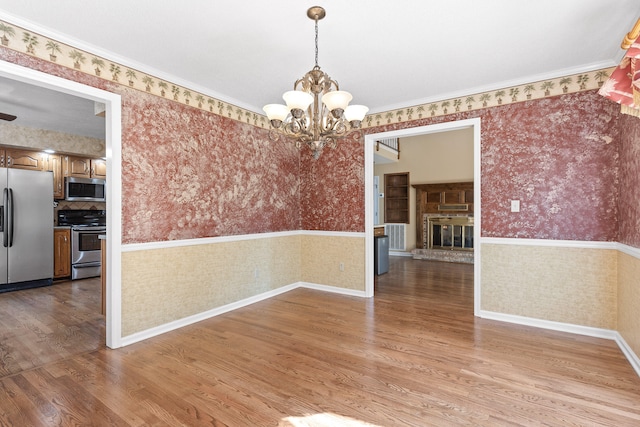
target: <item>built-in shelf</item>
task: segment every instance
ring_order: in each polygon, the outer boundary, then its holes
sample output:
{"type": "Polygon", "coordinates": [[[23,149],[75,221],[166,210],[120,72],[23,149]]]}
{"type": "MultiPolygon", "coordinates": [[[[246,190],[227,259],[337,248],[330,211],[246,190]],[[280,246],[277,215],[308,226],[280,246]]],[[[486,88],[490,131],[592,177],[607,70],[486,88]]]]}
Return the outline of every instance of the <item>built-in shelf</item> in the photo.
{"type": "Polygon", "coordinates": [[[410,181],[409,180],[409,172],[384,174],[385,190],[385,223],[403,223],[408,224],[410,221],[409,198],[410,181]]]}

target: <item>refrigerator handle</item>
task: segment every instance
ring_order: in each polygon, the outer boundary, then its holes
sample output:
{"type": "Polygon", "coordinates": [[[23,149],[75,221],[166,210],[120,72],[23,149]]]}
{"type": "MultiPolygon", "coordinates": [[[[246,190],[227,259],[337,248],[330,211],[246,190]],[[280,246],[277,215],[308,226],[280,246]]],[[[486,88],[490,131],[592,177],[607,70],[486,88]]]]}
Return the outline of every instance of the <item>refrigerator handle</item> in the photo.
{"type": "Polygon", "coordinates": [[[3,247],[8,247],[8,234],[5,225],[7,222],[6,214],[8,213],[8,210],[6,209],[8,201],[8,189],[4,187],[3,196],[3,202],[0,221],[1,225],[1,230],[3,233],[3,247]]]}
{"type": "Polygon", "coordinates": [[[6,224],[7,232],[4,233],[6,239],[8,238],[8,247],[13,247],[13,230],[14,218],[13,197],[13,193],[12,189],[8,189],[8,197],[7,199],[8,203],[6,206],[7,214],[6,216],[7,220],[6,224]]]}

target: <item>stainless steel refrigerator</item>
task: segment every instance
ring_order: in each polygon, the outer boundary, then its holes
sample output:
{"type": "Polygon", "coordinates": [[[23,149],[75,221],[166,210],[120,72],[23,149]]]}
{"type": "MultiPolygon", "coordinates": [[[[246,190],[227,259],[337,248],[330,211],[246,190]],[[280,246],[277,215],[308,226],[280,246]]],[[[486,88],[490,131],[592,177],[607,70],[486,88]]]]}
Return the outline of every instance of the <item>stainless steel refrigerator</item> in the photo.
{"type": "Polygon", "coordinates": [[[2,204],[0,208],[0,238],[2,242],[0,249],[0,292],[50,285],[53,277],[53,173],[16,169],[0,168],[0,190],[2,194],[2,204]]]}

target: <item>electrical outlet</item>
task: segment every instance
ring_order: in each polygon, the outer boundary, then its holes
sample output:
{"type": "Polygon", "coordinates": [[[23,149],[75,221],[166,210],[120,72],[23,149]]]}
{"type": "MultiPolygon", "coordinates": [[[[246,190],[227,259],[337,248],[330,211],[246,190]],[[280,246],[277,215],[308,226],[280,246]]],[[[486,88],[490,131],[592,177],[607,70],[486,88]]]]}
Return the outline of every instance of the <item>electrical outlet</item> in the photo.
{"type": "Polygon", "coordinates": [[[520,212],[520,201],[518,200],[511,200],[511,212],[520,212]]]}
{"type": "Polygon", "coordinates": [[[344,271],[344,263],[341,262],[339,265],[339,267],[340,271],[344,271]]]}

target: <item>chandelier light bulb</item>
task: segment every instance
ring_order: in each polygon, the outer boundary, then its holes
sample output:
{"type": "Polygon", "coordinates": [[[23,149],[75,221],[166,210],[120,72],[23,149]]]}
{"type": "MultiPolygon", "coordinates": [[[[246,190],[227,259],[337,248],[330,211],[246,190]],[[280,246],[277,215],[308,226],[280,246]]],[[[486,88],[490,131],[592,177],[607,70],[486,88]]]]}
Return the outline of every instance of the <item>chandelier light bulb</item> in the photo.
{"type": "Polygon", "coordinates": [[[344,116],[347,121],[352,122],[356,121],[361,122],[364,118],[369,109],[369,108],[363,105],[349,105],[344,112],[344,116]]]}
{"type": "Polygon", "coordinates": [[[352,99],[352,95],[348,92],[344,91],[332,91],[325,93],[322,97],[322,102],[328,107],[329,111],[333,111],[337,109],[345,110],[352,99]]]}
{"type": "Polygon", "coordinates": [[[311,104],[314,99],[309,93],[297,90],[292,91],[284,92],[283,97],[287,105],[287,108],[291,111],[292,115],[297,118],[300,118],[311,104]]]}
{"type": "Polygon", "coordinates": [[[263,109],[267,115],[268,118],[271,122],[273,126],[277,128],[280,127],[281,123],[284,122],[289,112],[287,106],[280,104],[268,104],[263,107],[263,109]],[[276,122],[277,126],[273,124],[276,122]]]}

